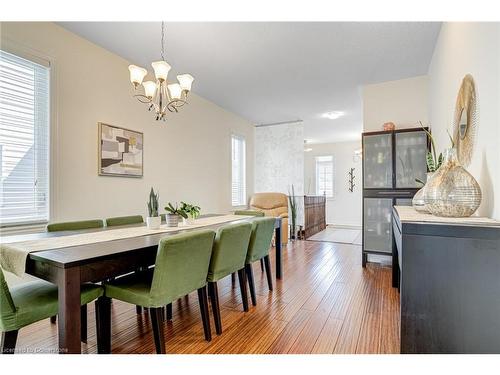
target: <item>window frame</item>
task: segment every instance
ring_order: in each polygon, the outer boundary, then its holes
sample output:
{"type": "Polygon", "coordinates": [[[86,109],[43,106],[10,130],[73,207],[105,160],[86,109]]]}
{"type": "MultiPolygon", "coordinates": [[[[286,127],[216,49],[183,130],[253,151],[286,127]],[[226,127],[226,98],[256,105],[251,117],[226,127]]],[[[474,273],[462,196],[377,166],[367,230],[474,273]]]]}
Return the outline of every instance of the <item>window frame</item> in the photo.
{"type": "Polygon", "coordinates": [[[6,234],[14,234],[28,231],[28,233],[37,232],[45,228],[46,224],[51,221],[54,215],[56,203],[53,198],[56,187],[54,172],[56,159],[56,150],[53,149],[52,145],[57,143],[57,104],[56,87],[57,87],[55,58],[25,46],[6,38],[2,43],[1,50],[8,53],[29,61],[35,64],[42,65],[48,69],[48,112],[47,116],[48,120],[47,129],[47,155],[48,159],[47,166],[47,218],[42,220],[28,220],[4,223],[0,223],[0,232],[6,234]]]}
{"type": "Polygon", "coordinates": [[[247,180],[246,176],[247,170],[247,158],[246,154],[247,150],[246,145],[246,137],[240,134],[235,133],[231,133],[230,138],[230,152],[231,174],[231,207],[239,207],[246,206],[247,202],[247,180]],[[241,154],[242,162],[242,169],[240,177],[242,181],[243,188],[241,193],[240,200],[238,204],[234,204],[233,199],[233,151],[234,153],[233,144],[233,140],[243,141],[243,149],[241,154]]]}
{"type": "MultiPolygon", "coordinates": [[[[335,199],[335,165],[334,167],[335,160],[334,155],[317,155],[314,157],[315,167],[315,191],[316,195],[321,196],[325,195],[326,199],[331,200],[335,199]],[[320,194],[319,172],[318,169],[320,163],[331,163],[331,170],[330,172],[332,181],[331,184],[331,195],[324,194],[320,194]],[[319,158],[325,158],[326,156],[332,159],[329,161],[320,161],[319,158]]],[[[327,189],[323,189],[324,192],[327,189]]]]}

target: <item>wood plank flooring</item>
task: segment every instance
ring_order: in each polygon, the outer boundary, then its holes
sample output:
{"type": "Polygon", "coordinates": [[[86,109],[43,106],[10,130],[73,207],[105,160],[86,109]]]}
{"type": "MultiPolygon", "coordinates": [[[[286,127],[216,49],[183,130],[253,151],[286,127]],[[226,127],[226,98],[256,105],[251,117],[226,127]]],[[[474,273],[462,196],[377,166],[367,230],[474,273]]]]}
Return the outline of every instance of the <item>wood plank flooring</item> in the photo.
{"type": "MultiPolygon", "coordinates": [[[[272,354],[289,353],[399,353],[399,294],[391,286],[391,269],[370,263],[364,270],[361,266],[361,248],[357,245],[307,241],[297,241],[284,248],[284,280],[275,282],[275,291],[268,291],[265,275],[261,270],[258,261],[254,266],[257,295],[257,307],[251,307],[249,312],[243,313],[238,284],[232,285],[230,276],[219,283],[219,295],[222,311],[223,334],[216,336],[211,313],[213,338],[210,344],[204,340],[196,292],[174,303],[173,321],[165,323],[167,353],[268,353],[272,354]]],[[[112,353],[154,353],[154,346],[148,313],[136,315],[134,306],[113,300],[112,309],[112,353]]],[[[17,346],[21,351],[46,352],[57,347],[57,327],[46,320],[21,329],[17,346]]],[[[82,344],[82,353],[96,353],[95,323],[94,304],[89,306],[88,327],[88,344],[82,344]]]]}

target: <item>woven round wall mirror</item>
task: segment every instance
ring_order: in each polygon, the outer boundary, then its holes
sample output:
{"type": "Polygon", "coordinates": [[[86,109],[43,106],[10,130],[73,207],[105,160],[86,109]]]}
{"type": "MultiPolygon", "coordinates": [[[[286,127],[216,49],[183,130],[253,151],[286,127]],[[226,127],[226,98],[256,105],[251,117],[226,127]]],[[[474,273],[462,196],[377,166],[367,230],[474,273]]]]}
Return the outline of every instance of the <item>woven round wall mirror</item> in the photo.
{"type": "Polygon", "coordinates": [[[468,166],[471,161],[477,124],[476,117],[476,98],[475,87],[473,77],[468,73],[463,79],[457,96],[453,127],[453,136],[458,158],[460,162],[463,166],[468,166]]]}

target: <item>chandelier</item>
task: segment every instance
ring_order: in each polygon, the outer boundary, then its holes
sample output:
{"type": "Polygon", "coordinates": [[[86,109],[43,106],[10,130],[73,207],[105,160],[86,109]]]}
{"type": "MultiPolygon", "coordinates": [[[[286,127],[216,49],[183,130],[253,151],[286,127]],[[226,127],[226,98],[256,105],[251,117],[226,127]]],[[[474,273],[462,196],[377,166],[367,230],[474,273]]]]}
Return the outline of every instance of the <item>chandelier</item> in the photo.
{"type": "Polygon", "coordinates": [[[179,108],[187,104],[187,97],[194,79],[190,74],[182,74],[177,76],[178,83],[168,84],[167,77],[171,67],[165,60],[164,55],[164,35],[165,31],[164,22],[161,22],[161,61],[152,62],[152,66],[155,74],[156,82],[152,81],[142,81],[148,72],[144,68],[134,65],[129,65],[130,76],[130,80],[136,91],[141,85],[144,89],[144,94],[139,94],[133,95],[142,103],[148,104],[148,110],[156,112],[156,120],[166,120],[167,112],[178,112],[179,108]]]}

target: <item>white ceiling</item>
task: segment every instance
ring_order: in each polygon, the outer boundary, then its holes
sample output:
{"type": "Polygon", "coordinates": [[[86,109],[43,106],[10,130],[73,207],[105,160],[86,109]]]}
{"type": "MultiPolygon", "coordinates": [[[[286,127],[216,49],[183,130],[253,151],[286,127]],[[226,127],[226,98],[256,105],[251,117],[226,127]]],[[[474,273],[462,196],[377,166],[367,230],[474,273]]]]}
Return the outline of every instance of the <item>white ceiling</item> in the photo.
{"type": "MultiPolygon", "coordinates": [[[[195,78],[193,91],[256,124],[290,121],[300,119],[304,121],[306,139],[313,143],[337,142],[358,139],[362,128],[362,85],[426,74],[440,27],[440,23],[418,22],[323,22],[301,22],[207,23],[166,23],[166,59],[172,66],[171,76],[189,71],[195,78]],[[334,120],[320,118],[321,113],[340,110],[346,115],[334,120]]],[[[62,26],[138,65],[151,69],[150,62],[160,59],[160,22],[62,22],[62,26]]],[[[128,72],[124,72],[124,79],[128,79],[128,72]]]]}

